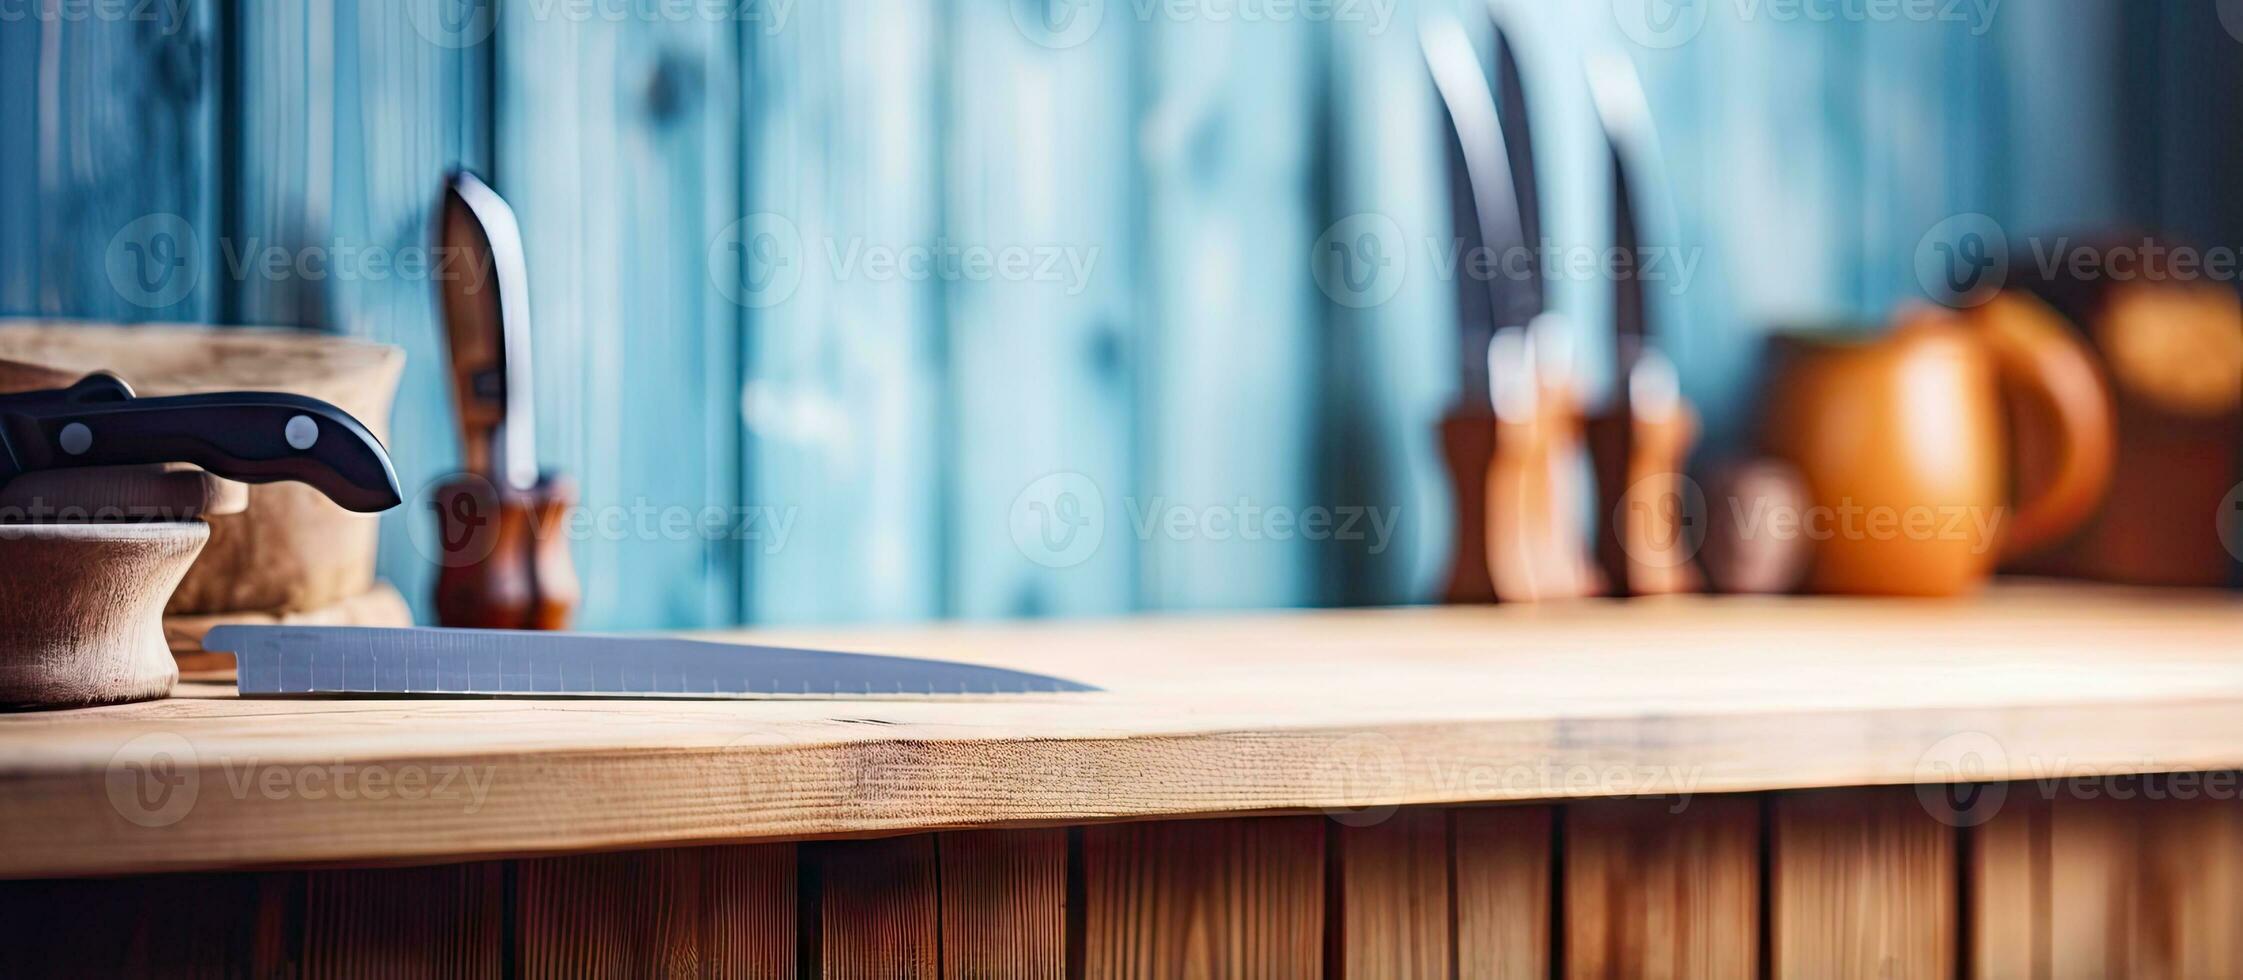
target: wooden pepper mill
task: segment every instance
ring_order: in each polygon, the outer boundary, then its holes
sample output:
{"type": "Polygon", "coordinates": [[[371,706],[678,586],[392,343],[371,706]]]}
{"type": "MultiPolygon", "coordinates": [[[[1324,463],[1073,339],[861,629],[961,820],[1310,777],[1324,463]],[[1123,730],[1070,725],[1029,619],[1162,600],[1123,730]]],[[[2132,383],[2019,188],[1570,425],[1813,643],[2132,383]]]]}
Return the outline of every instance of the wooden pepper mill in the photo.
{"type": "Polygon", "coordinates": [[[438,244],[454,272],[438,281],[447,325],[453,386],[461,430],[465,473],[440,487],[431,501],[439,520],[440,569],[435,587],[439,623],[452,627],[558,630],[567,628],[579,598],[564,526],[576,496],[568,480],[539,470],[535,450],[526,259],[518,224],[508,204],[473,174],[461,171],[449,178],[441,210],[438,244]]]}

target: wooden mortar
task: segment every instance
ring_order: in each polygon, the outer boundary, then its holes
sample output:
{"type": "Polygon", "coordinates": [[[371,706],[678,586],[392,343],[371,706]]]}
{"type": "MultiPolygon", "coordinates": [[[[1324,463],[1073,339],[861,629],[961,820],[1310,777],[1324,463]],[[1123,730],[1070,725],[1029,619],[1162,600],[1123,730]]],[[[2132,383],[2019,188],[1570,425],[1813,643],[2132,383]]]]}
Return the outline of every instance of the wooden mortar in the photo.
{"type": "Polygon", "coordinates": [[[178,674],[162,629],[162,607],[210,536],[209,525],[196,521],[137,524],[40,524],[0,525],[0,709],[79,706],[143,700],[167,696],[178,674]]]}

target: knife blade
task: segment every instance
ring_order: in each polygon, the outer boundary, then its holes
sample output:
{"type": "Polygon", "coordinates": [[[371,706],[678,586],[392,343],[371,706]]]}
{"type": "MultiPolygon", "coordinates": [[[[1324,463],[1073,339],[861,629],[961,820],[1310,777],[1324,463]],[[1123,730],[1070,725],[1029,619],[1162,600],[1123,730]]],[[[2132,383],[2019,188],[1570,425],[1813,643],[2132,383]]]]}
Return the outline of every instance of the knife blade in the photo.
{"type": "Polygon", "coordinates": [[[1100,688],[1062,678],[1002,668],[929,659],[659,637],[430,628],[221,626],[206,634],[204,648],[236,655],[239,692],[248,697],[346,696],[350,695],[792,699],[812,697],[938,699],[1002,694],[1091,692],[1100,688]]]}
{"type": "Polygon", "coordinates": [[[531,368],[531,334],[526,255],[519,224],[510,205],[477,176],[464,170],[455,172],[447,182],[439,236],[446,255],[472,258],[465,268],[440,279],[454,383],[468,470],[519,491],[536,486],[540,472],[535,445],[535,407],[531,368]]]}
{"type": "Polygon", "coordinates": [[[1507,35],[1495,26],[1496,60],[1492,68],[1482,60],[1463,22],[1452,14],[1429,15],[1420,30],[1421,48],[1448,120],[1448,151],[1453,225],[1462,257],[1484,255],[1493,260],[1491,276],[1474,275],[1460,264],[1456,273],[1464,405],[1486,407],[1491,399],[1487,361],[1497,331],[1525,325],[1544,309],[1540,262],[1535,249],[1539,233],[1539,202],[1533,198],[1532,149],[1525,135],[1524,98],[1507,35]],[[1495,94],[1498,86],[1517,107],[1507,115],[1495,94]]]}
{"type": "MultiPolygon", "coordinates": [[[[1637,362],[1646,356],[1651,329],[1649,300],[1642,276],[1641,182],[1656,162],[1657,146],[1647,99],[1634,65],[1624,54],[1600,51],[1585,60],[1593,106],[1600,122],[1610,160],[1613,244],[1616,261],[1613,318],[1619,379],[1633,379],[1637,362]]],[[[1625,406],[1632,384],[1615,384],[1615,397],[1625,406]]]]}
{"type": "Polygon", "coordinates": [[[353,417],[328,402],[289,393],[231,392],[140,398],[121,378],[98,372],[66,388],[0,396],[0,486],[27,472],[65,468],[189,462],[223,478],[252,483],[298,481],[314,487],[346,509],[375,513],[397,505],[402,498],[394,471],[382,444],[353,417]]]}

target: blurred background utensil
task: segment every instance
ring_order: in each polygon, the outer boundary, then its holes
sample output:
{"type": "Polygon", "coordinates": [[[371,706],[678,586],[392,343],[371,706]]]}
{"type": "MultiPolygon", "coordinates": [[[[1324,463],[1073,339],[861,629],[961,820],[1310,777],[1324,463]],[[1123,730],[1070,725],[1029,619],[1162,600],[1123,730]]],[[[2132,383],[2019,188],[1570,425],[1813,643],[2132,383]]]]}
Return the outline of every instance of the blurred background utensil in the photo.
{"type": "Polygon", "coordinates": [[[1645,242],[1642,219],[1645,201],[1662,179],[1648,102],[1632,62],[1623,55],[1606,51],[1585,60],[1592,98],[1610,159],[1612,213],[1614,381],[1603,412],[1590,418],[1587,430],[1597,483],[1598,519],[1603,522],[1594,550],[1609,593],[1620,597],[1693,591],[1702,584],[1692,562],[1697,536],[1704,534],[1687,496],[1683,473],[1700,431],[1696,414],[1683,398],[1675,367],[1653,340],[1653,305],[1645,284],[1646,266],[1664,251],[1669,267],[1676,261],[1672,247],[1658,248],[1645,242]]]}
{"type": "Polygon", "coordinates": [[[1447,118],[1451,211],[1458,262],[1454,271],[1460,327],[1460,395],[1442,424],[1443,446],[1457,513],[1455,544],[1447,596],[1449,602],[1521,601],[1579,595],[1586,592],[1575,507],[1556,480],[1562,457],[1581,442],[1569,388],[1552,386],[1535,354],[1536,336],[1527,328],[1547,311],[1540,255],[1540,210],[1522,74],[1508,35],[1482,7],[1473,25],[1447,14],[1429,17],[1421,29],[1422,48],[1447,118]],[[1482,57],[1471,27],[1481,28],[1492,43],[1492,57],[1482,57]]]}
{"type": "Polygon", "coordinates": [[[440,570],[435,584],[438,619],[445,626],[552,630],[567,628],[579,591],[563,526],[575,495],[568,480],[540,471],[536,452],[527,261],[519,224],[511,207],[476,175],[462,170],[448,179],[439,220],[440,250],[453,259],[454,274],[439,277],[465,472],[437,489],[432,502],[439,519],[440,570]]]}

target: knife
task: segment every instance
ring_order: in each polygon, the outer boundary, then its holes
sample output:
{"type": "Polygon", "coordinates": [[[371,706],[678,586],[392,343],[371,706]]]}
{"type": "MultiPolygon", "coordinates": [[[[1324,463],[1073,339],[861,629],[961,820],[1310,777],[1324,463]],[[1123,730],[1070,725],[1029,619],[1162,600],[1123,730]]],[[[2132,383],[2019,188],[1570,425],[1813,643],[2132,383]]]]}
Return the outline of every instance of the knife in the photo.
{"type": "Polygon", "coordinates": [[[526,253],[516,215],[504,199],[473,174],[462,169],[447,179],[439,239],[449,261],[459,255],[470,259],[441,281],[454,384],[468,471],[520,491],[532,490],[541,476],[536,451],[526,253]]]}
{"type": "Polygon", "coordinates": [[[1680,475],[1696,438],[1697,418],[1681,396],[1676,369],[1652,341],[1650,303],[1643,270],[1642,197],[1656,184],[1659,156],[1647,98],[1632,61],[1624,54],[1608,51],[1591,55],[1585,63],[1593,106],[1603,131],[1610,162],[1615,267],[1613,305],[1615,374],[1606,412],[1592,423],[1592,453],[1605,529],[1597,544],[1597,557],[1614,595],[1625,596],[1695,591],[1699,584],[1687,536],[1704,533],[1685,512],[1680,475]]]}
{"type": "Polygon", "coordinates": [[[1453,226],[1461,246],[1456,274],[1460,322],[1462,407],[1490,411],[1494,396],[1486,370],[1491,341],[1498,330],[1524,326],[1545,309],[1537,244],[1541,209],[1535,197],[1531,146],[1527,138],[1523,91],[1509,39],[1500,26],[1493,26],[1496,54],[1493,80],[1462,22],[1450,15],[1430,16],[1421,32],[1421,46],[1448,120],[1448,148],[1453,226]],[[1481,253],[1494,259],[1494,274],[1485,278],[1468,273],[1461,259],[1481,253]],[[1515,254],[1526,258],[1523,270],[1512,267],[1515,254]],[[1511,106],[1508,111],[1498,102],[1496,87],[1511,106]]]}
{"type": "Polygon", "coordinates": [[[536,453],[527,262],[520,226],[510,205],[474,174],[458,170],[447,179],[441,208],[439,242],[447,256],[467,256],[462,273],[443,277],[440,283],[466,473],[435,488],[429,501],[439,515],[441,548],[435,602],[439,622],[447,626],[557,630],[566,627],[578,602],[579,590],[564,526],[576,501],[572,483],[541,471],[536,453]]]}
{"type": "Polygon", "coordinates": [[[806,697],[934,699],[997,694],[1091,692],[1100,688],[1066,679],[1015,670],[939,660],[671,638],[472,629],[260,626],[228,625],[209,631],[203,647],[236,655],[239,693],[250,698],[352,695],[793,699],[806,697]]]}
{"type": "Polygon", "coordinates": [[[352,416],[326,401],[291,394],[262,392],[229,392],[141,398],[120,377],[97,372],[65,388],[0,395],[0,487],[25,473],[65,468],[189,462],[223,478],[252,483],[295,481],[312,486],[346,509],[361,512],[383,511],[402,502],[393,467],[381,443],[352,416]]]}

